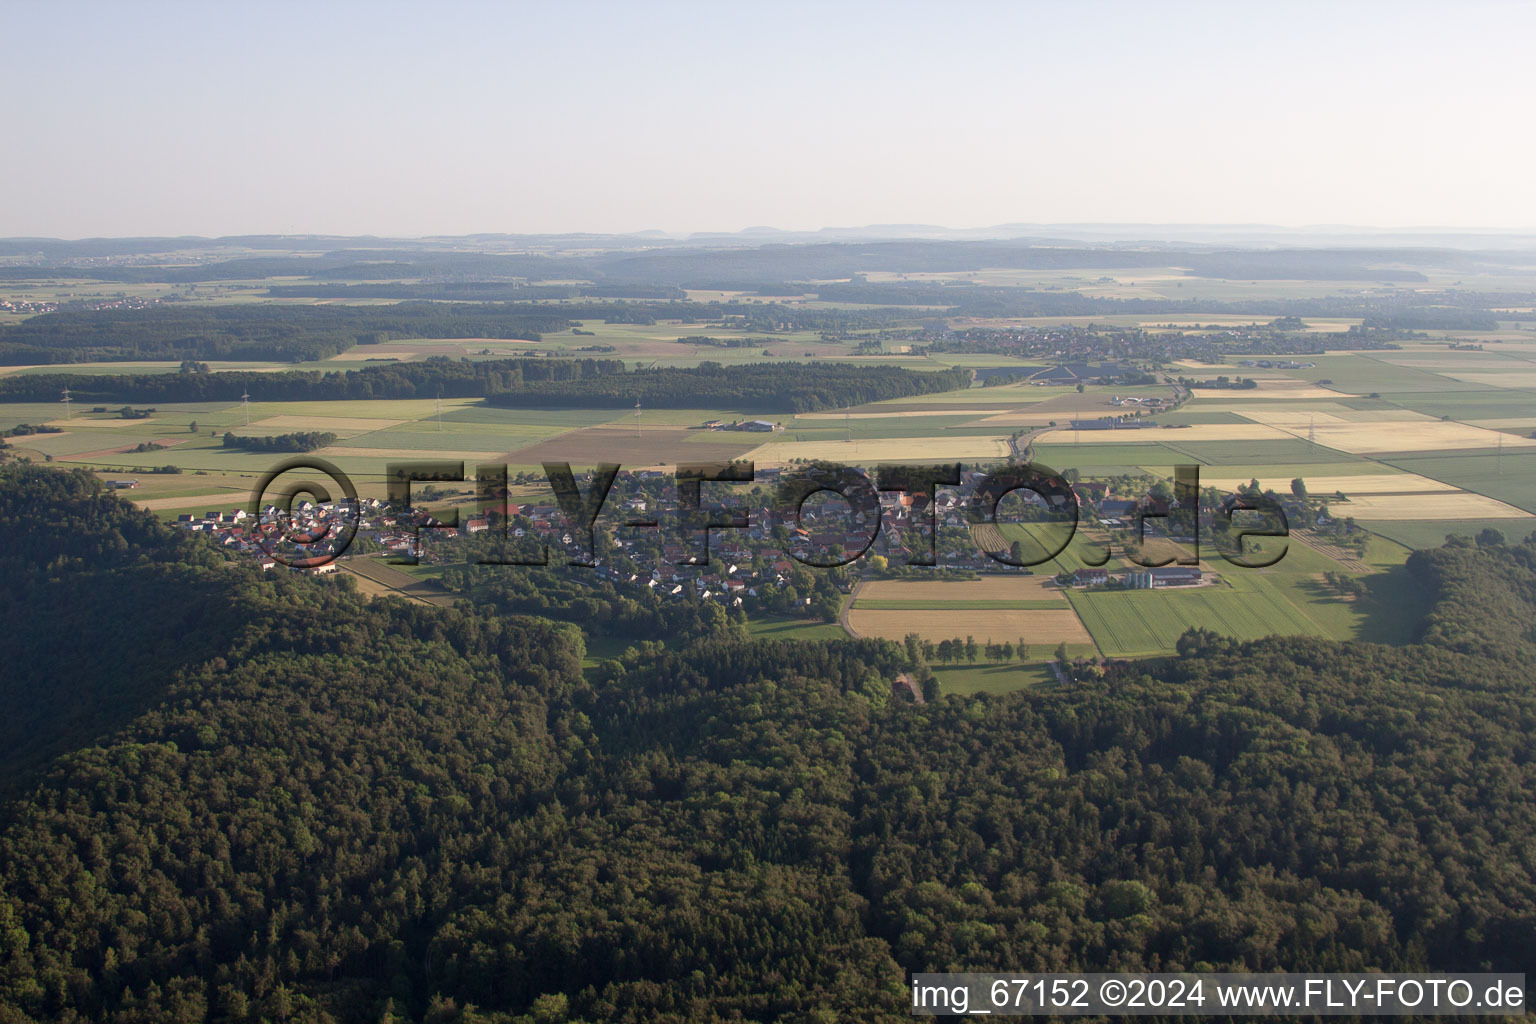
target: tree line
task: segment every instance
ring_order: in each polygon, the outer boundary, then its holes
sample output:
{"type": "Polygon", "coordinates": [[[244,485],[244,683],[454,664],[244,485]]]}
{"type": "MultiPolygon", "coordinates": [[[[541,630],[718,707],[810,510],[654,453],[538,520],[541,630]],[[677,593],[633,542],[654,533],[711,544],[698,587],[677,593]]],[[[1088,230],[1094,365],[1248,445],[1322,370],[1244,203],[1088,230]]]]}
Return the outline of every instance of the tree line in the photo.
{"type": "Polygon", "coordinates": [[[763,363],[729,367],[707,361],[696,368],[658,367],[574,381],[548,381],[486,397],[489,405],[502,406],[626,408],[638,402],[644,407],[685,408],[710,407],[757,411],[814,411],[965,388],[971,384],[972,372],[966,367],[919,373],[902,367],[837,363],[763,363]]]}
{"type": "Polygon", "coordinates": [[[254,452],[295,453],[311,452],[336,443],[337,435],[331,432],[307,431],[264,436],[248,435],[237,435],[232,432],[226,432],[223,437],[222,447],[254,452]]]}
{"type": "Polygon", "coordinates": [[[0,365],[127,360],[239,359],[301,362],[325,359],[357,345],[412,338],[484,338],[538,340],[542,333],[562,330],[569,326],[568,314],[561,310],[532,305],[520,307],[415,302],[386,306],[167,305],[141,309],[86,309],[67,306],[0,329],[0,365]]]}
{"type": "Polygon", "coordinates": [[[432,398],[486,398],[489,404],[508,407],[630,408],[639,400],[646,407],[686,408],[704,406],[769,411],[807,411],[969,387],[972,372],[964,368],[927,372],[889,366],[834,363],[763,363],[729,368],[709,362],[695,368],[654,368],[627,372],[623,360],[590,357],[577,359],[522,358],[475,361],[439,357],[418,362],[386,364],[348,371],[97,374],[45,373],[0,377],[0,402],[53,402],[66,386],[78,402],[158,402],[237,401],[247,394],[260,401],[304,401],[432,398]]]}

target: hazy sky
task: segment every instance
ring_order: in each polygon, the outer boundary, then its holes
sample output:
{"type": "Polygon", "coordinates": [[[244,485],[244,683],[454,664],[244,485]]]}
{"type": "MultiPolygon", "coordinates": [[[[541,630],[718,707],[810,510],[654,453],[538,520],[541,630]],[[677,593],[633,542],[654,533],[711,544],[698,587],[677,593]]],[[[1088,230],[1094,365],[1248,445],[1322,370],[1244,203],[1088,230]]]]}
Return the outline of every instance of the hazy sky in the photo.
{"type": "Polygon", "coordinates": [[[1009,222],[1217,222],[1514,228],[1536,226],[1531,102],[1536,96],[1536,6],[1526,3],[1155,3],[595,4],[202,4],[13,2],[5,6],[4,157],[0,159],[0,236],[208,235],[275,232],[409,235],[482,232],[793,229],[903,222],[967,227],[1009,222]]]}

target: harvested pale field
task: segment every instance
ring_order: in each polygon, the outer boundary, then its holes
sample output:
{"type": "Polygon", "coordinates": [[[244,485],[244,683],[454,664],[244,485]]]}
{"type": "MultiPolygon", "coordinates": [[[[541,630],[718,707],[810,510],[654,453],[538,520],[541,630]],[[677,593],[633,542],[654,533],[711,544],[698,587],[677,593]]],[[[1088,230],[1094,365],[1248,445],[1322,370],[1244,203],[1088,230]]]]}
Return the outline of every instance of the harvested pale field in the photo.
{"type": "MultiPolygon", "coordinates": [[[[354,581],[357,592],[371,599],[379,597],[402,597],[415,603],[427,604],[418,598],[406,596],[401,592],[360,574],[348,572],[354,581]]],[[[341,571],[348,571],[344,565],[341,571]]]]}
{"type": "MultiPolygon", "coordinates": [[[[1443,482],[1411,473],[1375,473],[1329,476],[1303,475],[1310,496],[1321,497],[1341,492],[1353,498],[1357,495],[1380,494],[1398,494],[1411,495],[1441,492],[1455,492],[1459,488],[1443,482]]],[[[1247,486],[1255,476],[1218,478],[1207,479],[1202,473],[1201,486],[1213,486],[1224,491],[1234,491],[1240,486],[1247,486]]],[[[1262,487],[1284,494],[1290,494],[1291,477],[1278,477],[1261,473],[1256,476],[1262,487]]]]}
{"type": "Polygon", "coordinates": [[[1303,405],[1259,405],[1251,403],[1209,403],[1202,401],[1192,409],[1198,412],[1220,412],[1233,413],[1254,421],[1282,427],[1307,426],[1309,421],[1364,422],[1400,421],[1410,419],[1435,419],[1420,413],[1396,408],[1367,410],[1352,410],[1336,402],[1316,402],[1303,405]]]}
{"type": "Polygon", "coordinates": [[[1476,419],[1465,421],[1472,425],[1485,428],[1496,429],[1523,429],[1536,428],[1536,417],[1506,417],[1508,418],[1476,419]]]}
{"type": "Polygon", "coordinates": [[[847,441],[769,442],[750,451],[744,457],[764,465],[783,465],[794,459],[823,460],[836,463],[863,463],[904,461],[984,460],[1005,458],[1010,453],[1005,438],[955,436],[943,438],[869,438],[847,441]]]}
{"type": "MultiPolygon", "coordinates": [[[[403,361],[411,361],[420,357],[420,350],[413,348],[383,348],[379,346],[361,346],[339,353],[328,358],[326,362],[403,361]]],[[[443,354],[439,351],[434,354],[443,354]]]]}
{"type": "MultiPolygon", "coordinates": [[[[1227,401],[1223,399],[1199,398],[1179,410],[1200,413],[1231,413],[1262,422],[1262,417],[1255,414],[1266,408],[1277,408],[1249,401],[1227,401]]],[[[1307,404],[1279,406],[1282,410],[1294,412],[1299,408],[1304,416],[1310,413],[1328,413],[1342,420],[1347,418],[1344,414],[1350,411],[1339,402],[1349,396],[1335,395],[1329,400],[1310,399],[1307,404]]],[[[1271,403],[1276,400],[1270,396],[1271,403]]]]}
{"type": "Polygon", "coordinates": [[[1450,355],[1416,355],[1409,352],[1402,353],[1386,351],[1372,353],[1370,357],[1393,365],[1433,370],[1447,370],[1459,372],[1491,372],[1494,367],[1505,367],[1521,370],[1531,370],[1530,364],[1492,353],[1462,353],[1450,355]]]}
{"type": "Polygon", "coordinates": [[[291,414],[269,417],[251,424],[251,428],[280,428],[290,430],[306,430],[336,432],[349,431],[355,434],[385,429],[411,421],[400,419],[361,418],[295,415],[291,414]]]}
{"type": "Polygon", "coordinates": [[[1316,423],[1315,427],[1305,426],[1291,429],[1291,435],[1305,439],[1314,437],[1318,444],[1355,454],[1495,448],[1536,448],[1536,440],[1497,432],[1457,422],[1421,419],[1359,423],[1316,423]]]}
{"type": "Polygon", "coordinates": [[[1198,424],[1175,428],[1159,427],[1136,429],[1098,430],[1075,430],[1068,426],[1055,428],[1039,439],[1042,444],[1121,444],[1167,442],[1171,444],[1214,441],[1289,440],[1293,435],[1274,427],[1256,423],[1227,423],[1223,424],[1198,424]]]}
{"type": "MultiPolygon", "coordinates": [[[[1195,389],[1192,396],[1196,399],[1243,400],[1266,400],[1339,399],[1341,391],[1326,389],[1306,382],[1274,379],[1260,381],[1258,387],[1250,389],[1195,389]]],[[[1229,374],[1233,376],[1240,375],[1241,367],[1229,374]]]]}
{"type": "Polygon", "coordinates": [[[1420,413],[1402,412],[1389,419],[1346,419],[1344,414],[1264,405],[1242,413],[1245,417],[1286,432],[1289,436],[1315,440],[1318,444],[1355,454],[1468,449],[1503,447],[1536,447],[1536,440],[1514,436],[1456,421],[1443,421],[1420,413]]]}
{"type": "Polygon", "coordinates": [[[937,607],[951,601],[1041,600],[1058,599],[1065,607],[1066,597],[1059,588],[1047,585],[1050,581],[1049,577],[1010,575],[982,576],[974,580],[954,581],[923,581],[889,580],[865,582],[860,588],[855,606],[861,601],[904,601],[929,603],[937,607]]]}
{"type": "Polygon", "coordinates": [[[1493,371],[1463,372],[1440,371],[1439,375],[1463,382],[1501,388],[1536,389],[1536,370],[1493,371]]]}
{"type": "Polygon", "coordinates": [[[1486,496],[1464,492],[1413,495],[1364,495],[1330,506],[1331,514],[1363,520],[1398,521],[1448,521],[1486,519],[1536,519],[1532,514],[1486,496]]]}
{"type": "Polygon", "coordinates": [[[956,637],[972,637],[979,643],[1023,640],[1031,645],[1092,644],[1093,640],[1071,606],[1060,609],[964,610],[948,612],[935,610],[905,611],[872,610],[863,612],[855,606],[847,614],[849,629],[859,637],[876,637],[900,641],[910,632],[935,642],[956,637]]]}
{"type": "MultiPolygon", "coordinates": [[[[1392,409],[1354,410],[1339,408],[1330,411],[1340,421],[1360,423],[1395,422],[1416,419],[1436,419],[1429,416],[1408,410],[1392,409]]],[[[1246,411],[1241,414],[1247,415],[1246,411]]]]}
{"type": "Polygon", "coordinates": [[[971,415],[980,416],[1005,413],[1013,411],[1007,408],[984,409],[963,407],[951,409],[934,409],[924,408],[921,412],[903,411],[863,412],[847,412],[831,411],[800,413],[795,416],[796,420],[827,420],[840,421],[846,418],[853,420],[868,420],[894,418],[919,418],[929,416],[954,416],[971,415]]]}
{"type": "Polygon", "coordinates": [[[351,458],[370,458],[417,462],[427,460],[475,460],[492,461],[504,455],[503,451],[373,448],[331,446],[320,450],[314,454],[326,459],[351,458]]]}
{"type": "Polygon", "coordinates": [[[1398,411],[1391,412],[1388,419],[1377,418],[1370,421],[1355,420],[1345,414],[1346,410],[1332,405],[1329,410],[1283,406],[1256,406],[1249,409],[1241,410],[1241,415],[1256,422],[1292,431],[1299,429],[1305,430],[1313,426],[1337,425],[1355,422],[1408,422],[1416,420],[1426,422],[1439,422],[1424,414],[1398,411]]]}
{"type": "Polygon", "coordinates": [[[180,509],[243,508],[248,506],[251,496],[249,491],[222,491],[203,495],[136,499],[131,499],[133,504],[142,509],[153,511],[157,510],[180,509]]]}

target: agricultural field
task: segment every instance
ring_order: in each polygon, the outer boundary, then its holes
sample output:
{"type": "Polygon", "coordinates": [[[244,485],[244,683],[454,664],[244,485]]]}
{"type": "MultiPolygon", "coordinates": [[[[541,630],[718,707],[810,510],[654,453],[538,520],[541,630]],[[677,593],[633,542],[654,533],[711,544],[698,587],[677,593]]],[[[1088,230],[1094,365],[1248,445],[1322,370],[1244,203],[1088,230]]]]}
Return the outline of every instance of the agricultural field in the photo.
{"type": "MultiPolygon", "coordinates": [[[[1253,376],[1252,389],[1199,389],[1175,412],[1143,414],[1165,426],[1136,431],[1074,431],[1069,420],[1127,413],[1113,396],[1174,395],[1170,384],[1128,388],[1001,385],[794,415],[711,409],[623,410],[493,408],[473,399],[252,403],[248,411],[235,404],[166,403],[142,421],[76,407],[67,421],[57,403],[0,406],[0,428],[48,422],[61,432],[12,438],[15,454],[140,481],[129,497],[161,516],[246,504],[257,478],[285,456],[226,449],[221,436],[317,431],[335,434],[336,442],[313,454],[339,465],[368,497],[382,495],[388,462],[445,458],[535,471],[542,461],[615,462],[634,468],[747,458],[764,467],[815,459],[865,465],[887,462],[989,463],[1007,458],[1016,433],[1042,464],[1089,479],[1148,473],[1168,477],[1176,464],[1199,464],[1204,485],[1231,490],[1254,479],[1285,494],[1300,476],[1313,496],[1347,495],[1328,504],[1332,516],[1351,518],[1377,535],[1364,597],[1335,593],[1324,583],[1324,573],[1361,574],[1294,538],[1283,562],[1269,570],[1240,570],[1206,559],[1220,582],[1188,591],[1064,591],[1048,585],[1049,576],[1099,561],[1103,539],[1086,523],[1069,548],[1033,575],[1005,574],[961,582],[867,581],[845,613],[849,630],[864,636],[1028,640],[1036,664],[1066,641],[1072,654],[1165,655],[1185,629],[1196,625],[1244,638],[1280,633],[1394,641],[1408,637],[1423,611],[1422,595],[1402,564],[1405,548],[1492,526],[1515,538],[1536,527],[1536,336],[1506,331],[1512,339],[1493,351],[1453,351],[1444,344],[1407,342],[1402,349],[1307,356],[1316,367],[1286,370],[1181,361],[1169,374],[1253,376]],[[763,417],[784,424],[772,435],[701,430],[703,421],[763,417]]],[[[923,369],[1035,365],[1010,356],[971,352],[914,355],[906,343],[888,341],[880,354],[855,356],[859,335],[832,342],[811,331],[759,335],[718,324],[610,324],[588,321],[534,343],[488,339],[411,339],[359,347],[305,367],[339,371],[390,360],[588,354],[646,365],[746,364],[767,359],[885,363],[923,369]],[[753,338],[752,346],[733,348],[678,343],[700,335],[753,338]]],[[[946,279],[1037,281],[1109,295],[1299,295],[1307,283],[1214,281],[1149,270],[1109,275],[1003,271],[931,276],[946,279]]],[[[1266,317],[1200,315],[950,321],[956,327],[1095,321],[1165,331],[1247,326],[1266,317]]],[[[990,692],[1049,682],[1035,665],[939,666],[941,681],[950,692],[990,692]]],[[[1018,541],[1034,556],[1053,546],[1050,526],[1007,524],[973,531],[994,550],[1018,541]]],[[[818,639],[844,635],[839,625],[766,618],[750,625],[755,635],[818,639]]],[[[71,364],[70,373],[175,372],[177,363],[71,364]]],[[[359,586],[373,593],[401,592],[408,584],[361,567],[359,586]]],[[[1347,318],[1306,319],[1321,340],[1358,322],[1347,318]]],[[[253,289],[238,283],[193,301],[237,301],[253,289]]],[[[56,372],[63,367],[6,367],[0,373],[56,372]]],[[[229,362],[212,369],[267,369],[269,364],[229,362]]],[[[1118,550],[1108,566],[1126,565],[1118,550]]]]}
{"type": "Polygon", "coordinates": [[[994,461],[1004,459],[1009,451],[1005,437],[959,435],[946,437],[901,437],[857,438],[852,441],[831,440],[799,442],[791,441],[771,441],[751,449],[743,456],[765,466],[785,465],[796,460],[823,460],[853,464],[888,462],[994,461]]]}
{"type": "Polygon", "coordinates": [[[337,563],[340,570],[357,578],[359,590],[374,597],[385,596],[399,597],[417,603],[451,606],[455,598],[425,581],[421,576],[411,574],[379,557],[346,558],[337,563]]]}
{"type": "Polygon", "coordinates": [[[981,693],[1000,694],[1023,689],[1048,688],[1057,684],[1056,678],[1049,665],[1037,661],[997,664],[980,661],[975,664],[930,666],[940,684],[940,693],[966,695],[981,693]]]}
{"type": "Polygon", "coordinates": [[[1482,495],[1458,491],[1429,493],[1389,494],[1361,494],[1350,497],[1348,502],[1331,506],[1330,511],[1334,515],[1369,521],[1400,521],[1453,522],[1464,519],[1505,520],[1527,520],[1536,527],[1536,517],[1529,512],[1482,495]]]}
{"type": "Polygon", "coordinates": [[[1390,467],[1375,463],[1364,463],[1347,467],[1325,464],[1308,464],[1265,466],[1261,473],[1246,475],[1224,475],[1216,468],[1201,473],[1201,487],[1212,486],[1224,491],[1232,491],[1258,480],[1263,488],[1289,494],[1292,481],[1300,477],[1305,483],[1310,494],[1322,496],[1342,492],[1348,495],[1359,493],[1418,493],[1441,490],[1456,490],[1452,485],[1414,474],[1397,472],[1390,467]]]}
{"type": "MultiPolygon", "coordinates": [[[[1404,414],[1398,418],[1386,419],[1367,413],[1354,413],[1371,418],[1347,418],[1331,413],[1306,410],[1282,410],[1267,405],[1248,416],[1268,428],[1357,455],[1399,452],[1466,450],[1485,448],[1536,448],[1536,439],[1506,435],[1494,430],[1454,421],[1436,419],[1420,414],[1404,414]]],[[[1193,426],[1190,430],[1218,430],[1193,426]]]]}
{"type": "Polygon", "coordinates": [[[1419,520],[1389,521],[1360,520],[1360,524],[1381,538],[1385,538],[1410,548],[1434,548],[1444,543],[1447,537],[1454,535],[1470,538],[1487,529],[1497,530],[1512,542],[1519,541],[1536,533],[1536,521],[1503,519],[1489,520],[1464,519],[1453,521],[1423,521],[1419,520]]]}
{"type": "Polygon", "coordinates": [[[1042,440],[1048,439],[1057,444],[1070,443],[1074,445],[1123,444],[1144,437],[1153,442],[1162,441],[1165,435],[1169,444],[1216,441],[1223,442],[1236,441],[1287,440],[1291,435],[1272,426],[1251,422],[1190,425],[1176,428],[1165,428],[1078,430],[1066,425],[1053,429],[1042,440]]]}
{"type": "Polygon", "coordinates": [[[1273,634],[1328,636],[1327,630],[1304,615],[1275,591],[1266,589],[1238,592],[1215,585],[1182,591],[1173,589],[1146,591],[1079,591],[1071,601],[1103,653],[1110,657],[1138,657],[1171,653],[1179,636],[1191,628],[1202,628],[1239,639],[1256,639],[1273,634]]]}
{"type": "Polygon", "coordinates": [[[1366,577],[1368,594],[1360,598],[1337,593],[1324,582],[1326,572],[1354,575],[1337,562],[1293,536],[1282,561],[1267,569],[1244,569],[1218,561],[1202,564],[1220,575],[1216,582],[1196,587],[1149,590],[1077,589],[1068,591],[1070,601],[1105,656],[1142,657],[1172,653],[1179,635],[1197,626],[1245,641],[1271,635],[1311,635],[1339,640],[1356,639],[1398,643],[1407,642],[1428,607],[1428,595],[1403,565],[1409,549],[1386,541],[1374,542],[1369,556],[1375,573],[1366,577]]]}
{"type": "Polygon", "coordinates": [[[1400,393],[1477,390],[1477,385],[1465,384],[1429,370],[1399,364],[1380,358],[1374,353],[1351,353],[1308,357],[1307,361],[1316,362],[1316,367],[1281,371],[1295,378],[1313,383],[1326,380],[1331,383],[1322,386],[1341,392],[1364,394],[1393,392],[1400,393]]]}
{"type": "Polygon", "coordinates": [[[1480,421],[1492,418],[1523,419],[1529,417],[1536,402],[1536,393],[1489,389],[1456,392],[1382,393],[1383,400],[1397,406],[1434,417],[1443,417],[1488,426],[1480,421]]]}
{"type": "Polygon", "coordinates": [[[1501,454],[1420,456],[1392,458],[1391,463],[1395,468],[1439,481],[1445,486],[1456,487],[1501,501],[1531,513],[1536,513],[1536,454],[1522,452],[1501,454]]]}
{"type": "Polygon", "coordinates": [[[1026,642],[1041,660],[1049,658],[1058,644],[1085,646],[1093,642],[1071,606],[1046,578],[1009,574],[964,581],[876,581],[863,584],[845,615],[851,633],[900,640],[911,632],[934,642],[971,635],[979,643],[1026,642]]]}

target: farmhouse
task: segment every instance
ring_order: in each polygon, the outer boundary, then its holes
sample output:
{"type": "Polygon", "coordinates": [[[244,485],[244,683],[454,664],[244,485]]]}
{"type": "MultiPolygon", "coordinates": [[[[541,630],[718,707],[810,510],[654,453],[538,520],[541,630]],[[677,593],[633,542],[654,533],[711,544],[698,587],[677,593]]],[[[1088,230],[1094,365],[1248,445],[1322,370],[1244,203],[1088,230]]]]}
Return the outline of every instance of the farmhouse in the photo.
{"type": "Polygon", "coordinates": [[[1102,568],[1080,568],[1073,573],[1072,584],[1076,586],[1102,585],[1108,583],[1108,572],[1102,568]]]}

